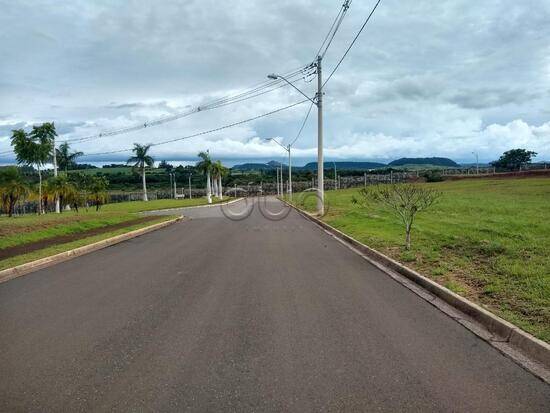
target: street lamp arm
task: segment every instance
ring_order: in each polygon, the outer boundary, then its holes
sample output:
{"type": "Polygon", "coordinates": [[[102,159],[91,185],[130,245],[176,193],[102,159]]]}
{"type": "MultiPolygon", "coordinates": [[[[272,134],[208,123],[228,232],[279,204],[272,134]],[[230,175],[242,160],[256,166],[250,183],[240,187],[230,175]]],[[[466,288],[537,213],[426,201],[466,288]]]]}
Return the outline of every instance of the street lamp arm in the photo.
{"type": "Polygon", "coordinates": [[[273,79],[281,78],[283,80],[292,87],[305,97],[312,103],[317,105],[317,103],[311,98],[304,93],[291,82],[288,80],[283,76],[274,74],[270,74],[269,76],[268,74],[268,78],[273,79]]]}

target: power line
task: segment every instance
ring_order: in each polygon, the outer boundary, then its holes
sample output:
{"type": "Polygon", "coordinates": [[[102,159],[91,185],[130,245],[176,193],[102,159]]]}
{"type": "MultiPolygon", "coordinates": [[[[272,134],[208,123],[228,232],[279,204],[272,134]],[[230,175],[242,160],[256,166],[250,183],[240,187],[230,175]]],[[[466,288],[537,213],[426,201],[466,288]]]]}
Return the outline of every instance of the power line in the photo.
{"type": "Polygon", "coordinates": [[[381,1],[382,0],[378,0],[365,21],[356,35],[337,64],[332,71],[323,84],[323,87],[329,81],[341,64],[353,46],[364,29],[370,20],[377,8],[381,1]]]}
{"type": "MultiPolygon", "coordinates": [[[[192,115],[203,111],[210,110],[240,102],[260,96],[288,85],[280,79],[261,82],[252,86],[243,92],[216,99],[187,111],[166,116],[127,127],[104,131],[96,134],[78,138],[71,138],[58,141],[61,143],[80,143],[105,137],[123,134],[144,129],[148,127],[160,125],[166,123],[192,115]]],[[[301,66],[286,73],[285,76],[289,78],[294,78],[303,74],[310,66],[301,66]]],[[[7,150],[0,153],[2,155],[13,153],[13,150],[7,150]]]]}
{"type": "Polygon", "coordinates": [[[324,41],[326,44],[324,51],[319,56],[324,57],[334,38],[351,4],[352,0],[345,0],[340,10],[339,16],[335,20],[324,41]],[[329,39],[327,43],[328,37],[329,39]],[[332,30],[332,35],[331,33],[332,30]]]}
{"type": "MultiPolygon", "coordinates": [[[[181,137],[171,139],[151,144],[151,147],[158,146],[174,142],[188,139],[208,134],[226,129],[246,123],[283,111],[294,107],[309,101],[306,99],[303,100],[284,107],[279,108],[269,112],[264,113],[260,115],[216,128],[181,137]]],[[[102,152],[85,154],[80,157],[104,155],[118,153],[133,151],[133,147],[124,149],[102,152]]]]}
{"type": "Polygon", "coordinates": [[[293,146],[300,136],[305,126],[311,112],[313,106],[313,102],[311,102],[311,103],[305,117],[301,126],[296,136],[293,141],[289,144],[289,146],[293,146]]]}

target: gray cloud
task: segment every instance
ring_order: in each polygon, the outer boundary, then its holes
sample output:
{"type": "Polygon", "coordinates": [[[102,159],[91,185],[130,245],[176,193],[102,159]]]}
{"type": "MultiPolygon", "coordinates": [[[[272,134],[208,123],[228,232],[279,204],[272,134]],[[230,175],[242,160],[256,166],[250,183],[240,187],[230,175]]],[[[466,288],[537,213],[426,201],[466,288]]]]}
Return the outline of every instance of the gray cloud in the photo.
{"type": "MultiPolygon", "coordinates": [[[[7,114],[0,122],[0,152],[9,148],[7,138],[13,125],[29,125],[46,120],[55,121],[60,132],[67,137],[87,136],[101,130],[128,126],[198,106],[212,99],[235,93],[265,79],[266,73],[287,71],[311,61],[340,4],[330,0],[232,1],[230,5],[213,0],[166,0],[150,3],[134,0],[115,2],[80,0],[60,5],[52,0],[21,2],[0,0],[0,80],[0,113],[7,114]]],[[[486,2],[455,0],[402,2],[397,0],[385,0],[354,48],[325,89],[325,115],[327,154],[341,158],[388,158],[410,155],[447,155],[466,160],[474,148],[484,148],[483,157],[493,160],[505,146],[494,144],[505,139],[507,145],[520,144],[538,150],[540,157],[550,158],[547,136],[550,100],[550,3],[538,0],[486,2]],[[453,137],[466,137],[457,144],[453,137]]],[[[308,108],[304,106],[222,132],[155,148],[157,156],[176,159],[187,158],[205,148],[228,158],[280,156],[280,150],[263,139],[276,136],[286,141],[293,139],[308,108]]],[[[299,100],[299,95],[287,88],[242,103],[184,118],[169,124],[126,135],[79,144],[77,148],[88,153],[126,148],[134,142],[153,142],[199,132],[260,114],[299,100]]],[[[354,2],[324,61],[325,74],[329,74],[375,1],[354,2]]],[[[314,111],[297,145],[305,158],[315,153],[316,135],[314,111]]],[[[315,82],[297,84],[313,96],[315,82]]]]}

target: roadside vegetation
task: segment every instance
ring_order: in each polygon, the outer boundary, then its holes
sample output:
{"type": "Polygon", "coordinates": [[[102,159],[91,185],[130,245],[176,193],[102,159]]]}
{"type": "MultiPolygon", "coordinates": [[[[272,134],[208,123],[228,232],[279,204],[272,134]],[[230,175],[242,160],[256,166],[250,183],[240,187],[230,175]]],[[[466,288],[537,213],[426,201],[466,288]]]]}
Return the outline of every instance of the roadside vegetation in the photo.
{"type": "MultiPolygon", "coordinates": [[[[411,249],[407,250],[403,235],[403,225],[384,204],[371,203],[367,207],[353,202],[360,196],[360,188],[325,192],[330,207],[324,221],[370,246],[415,269],[446,287],[487,307],[492,311],[545,341],[550,342],[550,207],[550,178],[530,178],[525,179],[484,179],[453,181],[419,184],[424,187],[442,193],[440,199],[426,211],[416,216],[411,249]]],[[[312,196],[306,202],[305,209],[315,210],[315,200],[312,196]]]]}
{"type": "MultiPolygon", "coordinates": [[[[178,208],[203,205],[207,202],[204,198],[178,200],[174,199],[115,203],[104,205],[98,212],[94,208],[80,209],[78,213],[74,211],[67,211],[61,214],[48,214],[42,215],[30,214],[10,218],[6,216],[0,216],[0,270],[19,264],[101,240],[119,234],[174,218],[177,214],[166,216],[143,216],[140,212],[162,209],[178,208]]],[[[213,203],[222,202],[217,198],[213,203]]]]}

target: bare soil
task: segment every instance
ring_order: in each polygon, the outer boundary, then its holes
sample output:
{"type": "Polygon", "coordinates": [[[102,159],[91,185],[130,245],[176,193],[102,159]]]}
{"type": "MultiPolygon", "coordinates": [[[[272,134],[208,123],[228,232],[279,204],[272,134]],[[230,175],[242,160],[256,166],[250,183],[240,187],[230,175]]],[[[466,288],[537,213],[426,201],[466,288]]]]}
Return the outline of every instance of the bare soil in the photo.
{"type": "Polygon", "coordinates": [[[0,260],[2,260],[16,256],[25,254],[46,248],[56,245],[63,244],[89,237],[102,234],[127,227],[159,219],[155,216],[146,216],[123,222],[92,229],[76,233],[53,237],[29,243],[6,248],[0,250],[0,260]]]}

